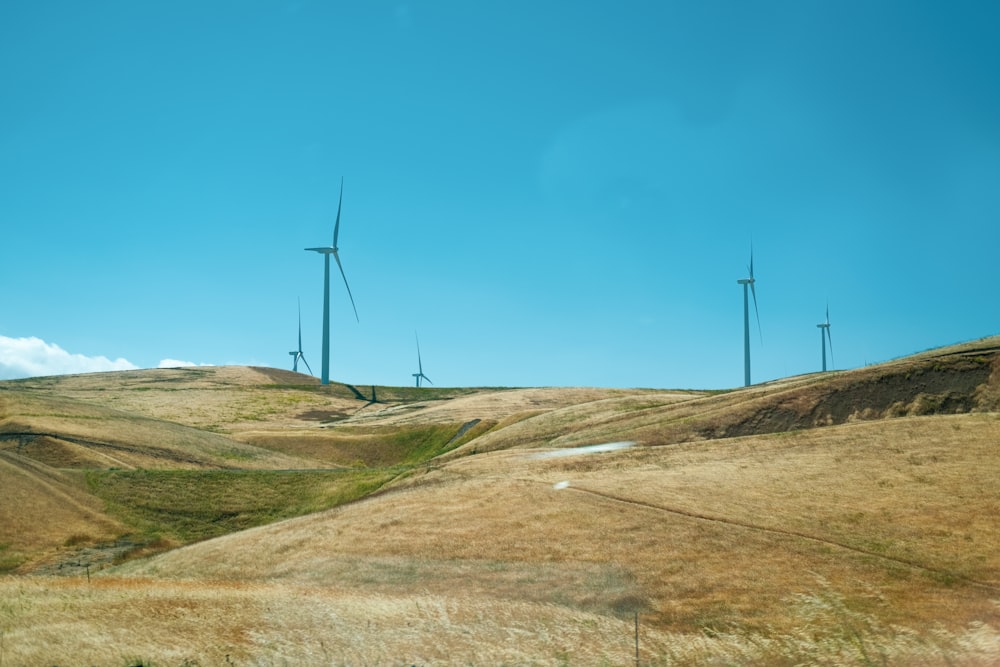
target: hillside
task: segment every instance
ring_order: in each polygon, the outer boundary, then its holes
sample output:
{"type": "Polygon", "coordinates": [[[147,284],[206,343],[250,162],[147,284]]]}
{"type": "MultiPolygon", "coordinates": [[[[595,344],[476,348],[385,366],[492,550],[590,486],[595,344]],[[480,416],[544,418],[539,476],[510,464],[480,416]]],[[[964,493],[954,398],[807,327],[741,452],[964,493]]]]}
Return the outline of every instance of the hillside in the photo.
{"type": "Polygon", "coordinates": [[[100,501],[83,491],[66,475],[50,467],[14,453],[0,450],[0,485],[3,501],[0,505],[0,572],[12,568],[38,554],[50,553],[62,547],[71,547],[76,543],[112,540],[123,532],[124,527],[105,512],[100,501]]]}
{"type": "MultiPolygon", "coordinates": [[[[136,622],[118,600],[140,598],[158,610],[124,638],[134,656],[156,657],[158,664],[302,662],[464,664],[632,664],[634,621],[640,619],[642,664],[989,664],[1000,655],[1000,486],[1000,339],[992,338],[850,371],[803,376],[725,392],[564,388],[502,389],[373,388],[320,387],[309,376],[247,368],[142,371],[0,383],[0,429],[33,428],[31,441],[1,440],[0,475],[20,480],[19,495],[73,499],[39,504],[60,525],[87,525],[88,544],[130,535],[146,536],[134,555],[163,551],[109,568],[95,561],[93,583],[41,576],[0,579],[0,595],[34,601],[19,611],[0,609],[14,661],[51,660],[50,645],[93,663],[117,659],[99,648],[115,629],[136,622]],[[155,469],[114,469],[100,444],[133,447],[149,439],[171,454],[155,469]],[[49,636],[44,647],[28,638],[68,624],[76,630],[49,636]],[[224,453],[243,446],[248,466],[224,453]],[[635,443],[596,450],[585,446],[613,442],[635,443]],[[186,623],[181,610],[194,610],[198,623],[186,623]]],[[[79,558],[81,538],[66,530],[18,544],[22,572],[54,573],[53,564],[79,558]]]]}

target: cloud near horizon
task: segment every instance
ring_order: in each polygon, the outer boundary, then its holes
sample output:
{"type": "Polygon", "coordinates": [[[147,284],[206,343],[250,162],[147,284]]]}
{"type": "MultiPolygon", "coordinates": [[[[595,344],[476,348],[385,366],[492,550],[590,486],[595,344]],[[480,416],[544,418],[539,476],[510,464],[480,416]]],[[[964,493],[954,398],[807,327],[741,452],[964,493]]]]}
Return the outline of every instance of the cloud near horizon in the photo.
{"type": "Polygon", "coordinates": [[[50,344],[36,337],[16,338],[0,336],[0,380],[56,375],[138,369],[136,365],[123,358],[111,360],[104,356],[89,356],[71,353],[54,344],[50,344]]]}
{"type": "MultiPolygon", "coordinates": [[[[92,356],[70,353],[59,346],[36,337],[13,338],[0,335],[0,380],[20,379],[24,378],[139,369],[140,367],[123,358],[112,360],[104,356],[92,356]]],[[[214,364],[198,363],[168,358],[163,358],[156,368],[198,367],[211,366],[214,364]]]]}

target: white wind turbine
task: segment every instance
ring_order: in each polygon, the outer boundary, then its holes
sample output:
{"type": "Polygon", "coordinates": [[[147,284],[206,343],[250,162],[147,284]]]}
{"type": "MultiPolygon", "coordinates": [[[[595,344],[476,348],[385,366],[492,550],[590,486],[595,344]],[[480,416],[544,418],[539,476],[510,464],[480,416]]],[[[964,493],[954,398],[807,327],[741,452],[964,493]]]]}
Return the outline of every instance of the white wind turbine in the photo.
{"type": "Polygon", "coordinates": [[[433,384],[431,380],[422,372],[422,364],[419,343],[419,339],[416,333],[415,334],[418,356],[418,373],[412,374],[415,379],[417,388],[421,387],[421,379],[425,379],[428,383],[433,384]]]}
{"type": "Polygon", "coordinates": [[[342,275],[357,321],[359,321],[355,304],[339,256],[337,243],[338,241],[342,202],[343,188],[343,177],[342,179],[341,188],[332,246],[324,247],[306,248],[307,251],[313,251],[324,255],[324,289],[323,322],[321,384],[325,385],[329,383],[330,339],[330,256],[333,256],[342,275]]]}
{"type": "Polygon", "coordinates": [[[816,326],[821,329],[822,364],[822,371],[827,372],[827,360],[826,347],[827,341],[829,341],[831,365],[833,365],[833,359],[832,338],[830,334],[830,329],[829,308],[827,304],[826,313],[826,319],[824,323],[817,324],[816,326]]]}
{"type": "Polygon", "coordinates": [[[301,306],[299,302],[298,315],[298,347],[296,351],[290,351],[289,355],[293,356],[293,371],[297,373],[297,365],[300,358],[306,367],[312,375],[311,367],[309,367],[308,363],[305,359],[302,349],[301,315],[301,306]]]}
{"type": "Polygon", "coordinates": [[[750,263],[748,267],[749,277],[737,281],[743,288],[744,312],[744,345],[745,367],[745,386],[750,386],[751,382],[750,347],[750,334],[749,303],[748,286],[750,294],[752,294],[759,333],[761,332],[755,289],[753,250],[751,245],[750,263]]]}

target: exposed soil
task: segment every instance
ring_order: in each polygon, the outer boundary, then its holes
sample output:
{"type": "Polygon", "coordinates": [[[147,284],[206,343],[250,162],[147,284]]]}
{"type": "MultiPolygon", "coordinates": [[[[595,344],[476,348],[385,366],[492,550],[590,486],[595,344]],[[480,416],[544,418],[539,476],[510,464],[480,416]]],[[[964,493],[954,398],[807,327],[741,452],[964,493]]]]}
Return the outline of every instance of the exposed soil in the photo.
{"type": "Polygon", "coordinates": [[[122,538],[117,541],[88,546],[67,547],[48,560],[32,567],[31,574],[53,576],[86,576],[113,565],[140,551],[145,545],[127,538],[122,538]]]}
{"type": "Polygon", "coordinates": [[[463,424],[462,426],[456,434],[449,440],[447,444],[450,445],[456,442],[470,430],[481,422],[481,419],[476,418],[463,424]]]}
{"type": "Polygon", "coordinates": [[[316,421],[325,423],[344,420],[351,416],[350,413],[340,410],[325,409],[327,410],[316,409],[303,412],[297,415],[297,419],[308,421],[316,421]]]}
{"type": "Polygon", "coordinates": [[[993,353],[989,355],[954,354],[921,361],[880,367],[869,372],[851,373],[820,383],[808,385],[772,395],[765,395],[752,401],[747,410],[732,413],[736,421],[725,425],[702,429],[702,437],[729,437],[781,432],[838,424],[864,419],[879,419],[912,415],[951,414],[993,409],[990,398],[1000,372],[1000,355],[993,353]]]}

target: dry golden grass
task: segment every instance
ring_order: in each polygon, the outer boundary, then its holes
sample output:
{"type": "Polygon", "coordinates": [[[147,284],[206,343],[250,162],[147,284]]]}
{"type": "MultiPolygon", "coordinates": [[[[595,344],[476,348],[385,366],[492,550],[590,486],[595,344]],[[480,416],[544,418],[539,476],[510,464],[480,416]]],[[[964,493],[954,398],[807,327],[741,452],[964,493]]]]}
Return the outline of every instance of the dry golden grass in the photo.
{"type": "MultiPolygon", "coordinates": [[[[157,665],[180,665],[186,660],[203,665],[245,664],[262,665],[313,664],[343,665],[444,664],[490,665],[621,664],[634,654],[632,620],[574,613],[554,605],[437,595],[358,594],[329,588],[268,584],[166,583],[113,579],[94,580],[33,578],[0,580],[0,632],[4,633],[5,664],[23,665],[62,664],[126,664],[126,660],[145,659],[157,665]]],[[[647,655],[661,639],[656,631],[643,629],[647,655]]]]}
{"type": "Polygon", "coordinates": [[[315,425],[315,421],[295,419],[297,414],[314,409],[356,409],[357,402],[346,388],[336,392],[320,392],[316,378],[273,369],[259,369],[243,367],[211,367],[201,368],[159,369],[37,378],[10,383],[19,390],[48,396],[63,396],[76,402],[112,408],[131,415],[172,422],[212,431],[227,432],[259,427],[264,421],[276,425],[315,425]]]}
{"type": "Polygon", "coordinates": [[[639,608],[655,628],[723,630],[731,626],[789,628],[797,619],[788,615],[787,597],[812,591],[821,576],[837,594],[890,622],[927,626],[996,620],[993,599],[1000,599],[1000,527],[998,521],[1000,457],[995,450],[1000,424],[995,415],[969,415],[853,424],[820,431],[655,448],[641,447],[598,455],[544,459],[524,451],[497,452],[457,460],[413,476],[394,491],[346,507],[224,537],[128,566],[126,571],[140,576],[298,582],[384,592],[461,591],[512,600],[532,600],[605,613],[639,608]]]}
{"type": "Polygon", "coordinates": [[[317,378],[275,369],[236,367],[162,369],[38,378],[16,382],[17,389],[70,398],[77,402],[97,404],[133,414],[231,434],[265,430],[310,429],[347,419],[353,425],[390,427],[463,422],[482,418],[496,422],[518,414],[550,410],[611,398],[641,395],[662,396],[662,391],[582,388],[472,389],[451,390],[430,388],[416,391],[382,387],[378,403],[366,402],[371,390],[365,386],[362,401],[344,385],[319,386],[317,378]]]}
{"type": "MultiPolygon", "coordinates": [[[[1000,415],[1000,359],[995,338],[856,371],[799,377],[726,393],[569,389],[380,391],[385,403],[368,404],[341,386],[318,390],[285,373],[243,368],[164,372],[165,386],[146,372],[134,373],[103,397],[99,380],[54,381],[50,394],[80,412],[57,424],[64,430],[87,430],[84,405],[113,404],[147,420],[169,418],[190,429],[210,427],[302,460],[389,467],[402,476],[374,496],[331,510],[213,539],[96,574],[93,583],[36,578],[0,580],[0,664],[73,662],[105,664],[141,657],[159,664],[225,664],[227,654],[236,664],[633,664],[633,612],[641,616],[641,664],[987,665],[1000,661],[1000,485],[1000,415]],[[635,440],[638,446],[602,454],[538,457],[559,448],[622,440],[635,440]],[[453,450],[452,432],[481,419],[453,450]]],[[[98,454],[57,439],[37,444],[54,465],[101,465],[98,454]]],[[[199,466],[216,451],[201,444],[199,466]]]]}
{"type": "Polygon", "coordinates": [[[12,569],[40,553],[51,552],[69,543],[86,544],[110,539],[121,533],[122,526],[103,512],[101,504],[80,489],[74,481],[49,467],[8,452],[0,451],[0,544],[0,571],[12,569]]]}
{"type": "Polygon", "coordinates": [[[358,413],[351,423],[368,425],[373,423],[382,426],[391,426],[433,423],[461,423],[474,419],[486,419],[497,422],[519,415],[539,413],[613,398],[643,396],[661,397],[665,394],[672,396],[676,393],[650,390],[635,390],[580,388],[525,388],[517,389],[478,390],[473,394],[442,401],[436,400],[370,406],[358,413]]]}
{"type": "MultiPolygon", "coordinates": [[[[357,593],[328,587],[281,584],[203,582],[164,582],[122,579],[0,578],[0,665],[127,665],[140,661],[158,666],[327,664],[331,665],[629,665],[635,662],[634,617],[583,613],[555,605],[449,593],[357,593]]],[[[993,664],[1000,649],[1000,634],[990,626],[975,624],[952,631],[939,629],[923,634],[902,628],[887,628],[870,617],[847,610],[837,598],[821,592],[787,600],[801,622],[792,632],[695,634],[659,630],[644,625],[640,615],[639,658],[642,665],[767,664],[982,666],[993,664]]]]}
{"type": "Polygon", "coordinates": [[[99,402],[88,402],[42,392],[44,391],[6,391],[0,397],[0,449],[17,452],[57,467],[177,468],[182,469],[207,468],[292,469],[318,467],[318,462],[251,446],[223,436],[186,425],[129,413],[107,407],[99,402]]]}

